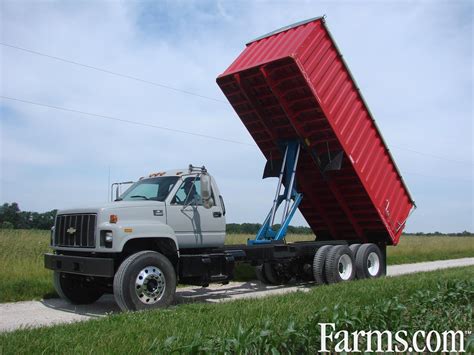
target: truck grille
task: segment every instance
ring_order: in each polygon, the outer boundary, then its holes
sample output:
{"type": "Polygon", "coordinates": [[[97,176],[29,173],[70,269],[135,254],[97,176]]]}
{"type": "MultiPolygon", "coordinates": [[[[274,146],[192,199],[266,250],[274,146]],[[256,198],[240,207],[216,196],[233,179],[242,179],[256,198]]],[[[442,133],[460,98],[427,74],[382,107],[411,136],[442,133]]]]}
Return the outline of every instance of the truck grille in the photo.
{"type": "Polygon", "coordinates": [[[57,246],[72,247],[91,248],[95,247],[95,235],[97,219],[97,214],[65,214],[56,216],[54,239],[54,245],[57,246]]]}

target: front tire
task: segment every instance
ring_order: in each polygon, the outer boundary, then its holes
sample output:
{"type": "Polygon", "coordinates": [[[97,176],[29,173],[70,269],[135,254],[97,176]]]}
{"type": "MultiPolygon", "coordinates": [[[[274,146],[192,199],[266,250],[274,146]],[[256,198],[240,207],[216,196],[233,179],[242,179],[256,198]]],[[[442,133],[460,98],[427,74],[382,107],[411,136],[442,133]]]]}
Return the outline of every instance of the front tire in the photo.
{"type": "Polygon", "coordinates": [[[58,295],[63,299],[74,304],[90,304],[95,302],[103,295],[103,291],[99,287],[91,278],[85,276],[63,273],[55,271],[53,277],[53,281],[54,287],[58,295]]]}
{"type": "Polygon", "coordinates": [[[142,251],[130,256],[122,262],[115,275],[113,285],[114,296],[117,303],[123,311],[130,311],[163,308],[171,305],[174,299],[176,287],[176,274],[173,266],[167,257],[157,252],[151,251],[142,251]]]}

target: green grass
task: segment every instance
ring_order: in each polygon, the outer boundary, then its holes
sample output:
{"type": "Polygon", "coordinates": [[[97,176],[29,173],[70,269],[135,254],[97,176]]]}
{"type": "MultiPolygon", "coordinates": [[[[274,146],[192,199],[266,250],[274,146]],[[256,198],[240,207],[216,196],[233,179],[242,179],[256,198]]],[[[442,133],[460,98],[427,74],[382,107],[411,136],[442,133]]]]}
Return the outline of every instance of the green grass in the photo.
{"type": "Polygon", "coordinates": [[[427,261],[453,259],[468,257],[474,257],[474,237],[434,237],[414,236],[406,237],[402,236],[400,243],[394,247],[388,247],[387,251],[388,255],[388,264],[390,265],[410,263],[427,261]]]}
{"type": "MultiPolygon", "coordinates": [[[[56,297],[51,281],[51,272],[43,268],[43,253],[48,251],[49,231],[23,230],[0,230],[0,302],[6,302],[56,297]]],[[[474,238],[470,237],[402,237],[399,247],[388,247],[388,264],[395,264],[466,257],[474,257],[474,238]]],[[[236,279],[244,281],[254,278],[253,268],[248,265],[242,264],[236,270],[236,279]]],[[[229,235],[226,242],[230,244],[243,244],[254,235],[229,235]]],[[[312,240],[313,236],[303,235],[290,235],[286,238],[288,242],[307,240],[312,240]]]]}
{"type": "Polygon", "coordinates": [[[57,297],[52,285],[52,279],[51,272],[43,267],[43,254],[49,250],[48,246],[49,242],[49,232],[45,231],[27,230],[6,230],[0,229],[0,302],[6,302],[46,298],[53,297],[57,297]]]}
{"type": "Polygon", "coordinates": [[[242,300],[219,304],[188,304],[164,310],[119,314],[88,322],[19,331],[0,335],[0,353],[8,354],[19,353],[148,353],[190,352],[266,353],[274,349],[284,352],[315,352],[317,339],[317,322],[335,322],[338,329],[359,330],[369,329],[390,330],[404,329],[410,332],[419,329],[433,329],[442,330],[453,329],[472,330],[472,310],[474,298],[474,267],[465,267],[427,273],[353,282],[312,288],[307,294],[301,292],[255,300],[242,300]]]}

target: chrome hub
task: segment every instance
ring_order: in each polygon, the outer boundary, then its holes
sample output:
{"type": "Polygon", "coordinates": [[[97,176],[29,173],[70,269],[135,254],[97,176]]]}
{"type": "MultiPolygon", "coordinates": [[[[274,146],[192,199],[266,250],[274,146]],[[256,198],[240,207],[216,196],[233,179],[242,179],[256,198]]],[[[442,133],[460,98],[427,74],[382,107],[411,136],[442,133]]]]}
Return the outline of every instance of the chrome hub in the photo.
{"type": "Polygon", "coordinates": [[[164,276],[162,272],[158,267],[154,266],[147,266],[138,273],[135,284],[135,288],[136,294],[140,301],[145,304],[153,304],[159,301],[162,297],[165,291],[166,283],[164,276]]]}

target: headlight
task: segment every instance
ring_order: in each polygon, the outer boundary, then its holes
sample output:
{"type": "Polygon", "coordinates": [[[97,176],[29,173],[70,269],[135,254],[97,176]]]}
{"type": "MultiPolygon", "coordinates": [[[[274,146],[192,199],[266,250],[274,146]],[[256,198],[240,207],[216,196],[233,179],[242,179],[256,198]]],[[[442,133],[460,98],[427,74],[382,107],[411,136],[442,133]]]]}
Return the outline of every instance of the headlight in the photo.
{"type": "Polygon", "coordinates": [[[101,230],[100,233],[100,246],[103,247],[108,248],[112,248],[113,242],[113,232],[109,230],[101,230]]]}
{"type": "Polygon", "coordinates": [[[111,232],[106,232],[105,235],[105,242],[108,243],[112,243],[113,239],[113,233],[111,232]]]}

